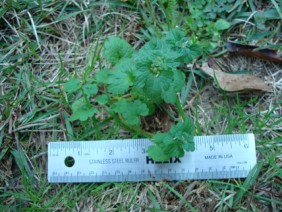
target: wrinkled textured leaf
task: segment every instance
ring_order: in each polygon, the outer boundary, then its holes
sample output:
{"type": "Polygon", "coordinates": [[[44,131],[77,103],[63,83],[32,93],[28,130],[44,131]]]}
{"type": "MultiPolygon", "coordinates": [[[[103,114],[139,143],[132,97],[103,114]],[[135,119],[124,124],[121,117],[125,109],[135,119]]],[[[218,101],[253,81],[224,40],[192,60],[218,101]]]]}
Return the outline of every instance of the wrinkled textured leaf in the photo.
{"type": "Polygon", "coordinates": [[[183,143],[183,148],[185,151],[189,151],[191,152],[195,151],[195,149],[194,136],[190,135],[186,135],[186,141],[188,141],[183,143]]]}
{"type": "Polygon", "coordinates": [[[190,2],[189,9],[192,14],[192,16],[198,18],[206,20],[210,20],[215,19],[219,17],[222,17],[220,18],[226,17],[226,13],[230,13],[230,12],[235,10],[239,7],[240,7],[243,2],[243,0],[241,2],[237,0],[215,0],[211,1],[203,0],[189,0],[189,4],[190,2]],[[197,11],[203,11],[203,13],[197,16],[197,11]]]}
{"type": "Polygon", "coordinates": [[[192,121],[191,120],[187,118],[184,122],[180,123],[179,123],[171,128],[171,130],[170,130],[173,135],[175,135],[180,132],[189,134],[189,135],[193,134],[194,129],[194,125],[192,121]]]}
{"type": "Polygon", "coordinates": [[[125,40],[118,37],[109,37],[106,41],[104,45],[104,49],[103,54],[106,60],[112,64],[114,65],[116,64],[122,59],[131,57],[134,51],[130,44],[125,40]]]}
{"type": "Polygon", "coordinates": [[[165,153],[164,149],[159,146],[149,146],[147,151],[148,151],[149,156],[154,160],[157,161],[163,161],[168,160],[167,154],[165,153]]]}
{"type": "Polygon", "coordinates": [[[176,102],[178,97],[177,98],[176,92],[171,85],[167,90],[163,89],[161,93],[161,96],[163,100],[167,103],[174,103],[176,102]]]}
{"type": "Polygon", "coordinates": [[[131,59],[124,59],[114,67],[114,70],[110,73],[109,77],[106,81],[107,84],[109,84],[108,88],[109,92],[113,93],[115,95],[120,95],[126,93],[133,84],[134,78],[134,73],[135,67],[131,59]]]}
{"type": "Polygon", "coordinates": [[[171,157],[167,158],[167,160],[172,157],[176,157],[178,158],[183,157],[185,152],[184,153],[183,145],[179,144],[178,145],[178,141],[174,141],[176,142],[169,144],[165,150],[166,150],[165,152],[167,155],[171,155],[171,157]]]}
{"type": "Polygon", "coordinates": [[[195,59],[202,53],[202,50],[200,46],[192,42],[189,38],[185,36],[184,32],[177,28],[176,29],[170,30],[167,34],[165,38],[165,40],[170,46],[173,50],[178,52],[181,56],[179,58],[180,61],[186,63],[190,63],[195,59]]]}
{"type": "Polygon", "coordinates": [[[184,77],[183,73],[176,69],[181,63],[177,61],[182,55],[172,50],[164,41],[158,39],[154,39],[151,41],[142,48],[136,56],[136,87],[149,98],[153,101],[158,104],[163,100],[169,103],[174,103],[176,100],[176,95],[181,89],[184,85],[184,77]]]}
{"type": "Polygon", "coordinates": [[[194,137],[192,134],[194,130],[194,127],[192,122],[190,119],[186,119],[183,123],[179,123],[176,125],[172,126],[168,133],[159,133],[153,136],[152,141],[157,145],[152,147],[150,151],[148,151],[150,157],[154,159],[155,160],[163,161],[167,160],[172,157],[182,157],[184,154],[184,150],[187,151],[194,151],[195,149],[194,137]],[[153,155],[153,152],[161,152],[160,155],[153,155]]]}
{"type": "Polygon", "coordinates": [[[95,74],[95,78],[97,82],[98,83],[102,84],[106,84],[107,81],[109,77],[110,73],[111,72],[107,69],[102,69],[100,70],[95,74]]]}
{"type": "Polygon", "coordinates": [[[166,38],[165,39],[170,45],[175,46],[181,47],[186,46],[190,47],[188,46],[192,43],[191,42],[188,38],[185,37],[185,33],[179,29],[177,28],[171,30],[166,34],[166,38]]]}

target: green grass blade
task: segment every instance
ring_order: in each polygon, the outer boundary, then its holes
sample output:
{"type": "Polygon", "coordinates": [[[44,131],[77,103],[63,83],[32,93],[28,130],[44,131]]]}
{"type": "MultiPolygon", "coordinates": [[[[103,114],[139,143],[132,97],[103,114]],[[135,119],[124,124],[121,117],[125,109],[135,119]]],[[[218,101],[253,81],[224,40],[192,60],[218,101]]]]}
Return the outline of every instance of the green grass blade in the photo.
{"type": "Polygon", "coordinates": [[[29,166],[23,150],[21,146],[19,144],[18,149],[19,150],[12,150],[11,153],[13,156],[15,160],[17,165],[20,170],[24,170],[30,180],[33,179],[33,174],[29,166]]]}
{"type": "Polygon", "coordinates": [[[30,19],[33,31],[35,37],[39,48],[41,48],[41,46],[37,31],[34,21],[30,13],[31,12],[27,12],[28,15],[30,19]]]}
{"type": "Polygon", "coordinates": [[[156,198],[153,193],[149,188],[148,190],[148,195],[151,200],[154,207],[154,209],[161,209],[161,208],[156,198]]]}
{"type": "Polygon", "coordinates": [[[248,192],[249,188],[253,185],[258,176],[263,164],[262,163],[258,163],[251,171],[248,176],[245,180],[242,186],[235,196],[234,199],[234,204],[238,204],[239,200],[240,202],[242,198],[245,193],[248,192]]]}
{"type": "Polygon", "coordinates": [[[271,2],[272,2],[280,17],[282,19],[281,5],[282,6],[280,1],[280,8],[279,6],[275,0],[271,0],[271,2]]]}
{"type": "Polygon", "coordinates": [[[69,114],[66,113],[66,111],[63,111],[62,114],[64,119],[67,132],[68,138],[70,141],[74,141],[75,140],[74,133],[72,126],[70,122],[69,117],[70,117],[69,114]]]}
{"type": "Polygon", "coordinates": [[[193,77],[193,73],[190,73],[189,76],[188,81],[184,88],[181,91],[181,104],[183,107],[186,103],[187,98],[189,94],[192,84],[194,76],[193,77]]]}
{"type": "MultiPolygon", "coordinates": [[[[5,155],[7,152],[9,148],[10,147],[5,147],[0,153],[0,162],[1,160],[5,155]]],[[[1,147],[1,143],[0,145],[1,147]]]]}
{"type": "Polygon", "coordinates": [[[187,201],[181,194],[169,185],[167,184],[168,183],[162,182],[162,184],[178,197],[192,210],[190,211],[196,212],[196,209],[192,207],[192,205],[188,202],[187,201]]]}

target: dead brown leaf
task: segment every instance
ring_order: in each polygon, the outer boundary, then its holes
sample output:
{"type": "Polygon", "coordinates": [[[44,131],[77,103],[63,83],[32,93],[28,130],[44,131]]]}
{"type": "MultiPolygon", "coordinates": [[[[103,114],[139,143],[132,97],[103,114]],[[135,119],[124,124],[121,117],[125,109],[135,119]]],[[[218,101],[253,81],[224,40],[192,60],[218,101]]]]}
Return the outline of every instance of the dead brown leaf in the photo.
{"type": "Polygon", "coordinates": [[[219,84],[220,88],[226,91],[232,92],[236,91],[253,90],[259,90],[268,92],[272,92],[272,88],[259,78],[255,76],[248,74],[232,74],[221,71],[219,67],[213,59],[208,59],[208,63],[204,63],[201,68],[204,72],[216,80],[217,83],[219,84]]]}

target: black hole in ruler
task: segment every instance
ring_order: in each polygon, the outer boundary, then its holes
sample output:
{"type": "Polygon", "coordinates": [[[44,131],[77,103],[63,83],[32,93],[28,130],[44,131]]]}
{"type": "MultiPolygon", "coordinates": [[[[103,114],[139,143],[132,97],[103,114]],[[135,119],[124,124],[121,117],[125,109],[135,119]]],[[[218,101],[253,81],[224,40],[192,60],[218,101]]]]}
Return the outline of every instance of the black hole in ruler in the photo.
{"type": "Polygon", "coordinates": [[[75,162],[74,158],[71,156],[69,156],[65,158],[64,162],[67,167],[73,167],[73,166],[75,162]]]}

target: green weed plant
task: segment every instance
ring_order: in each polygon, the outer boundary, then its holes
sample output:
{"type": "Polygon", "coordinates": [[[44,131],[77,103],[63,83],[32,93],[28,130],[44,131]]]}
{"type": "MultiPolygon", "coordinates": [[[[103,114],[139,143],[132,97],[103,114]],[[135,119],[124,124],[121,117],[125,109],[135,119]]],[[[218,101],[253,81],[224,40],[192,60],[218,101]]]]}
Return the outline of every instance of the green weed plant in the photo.
{"type": "Polygon", "coordinates": [[[105,67],[97,72],[93,79],[88,79],[84,82],[77,78],[70,78],[64,85],[64,90],[70,95],[75,94],[76,98],[71,106],[72,112],[70,119],[72,121],[79,120],[83,122],[91,118],[95,119],[95,114],[104,110],[111,116],[118,116],[120,123],[132,129],[141,129],[142,125],[142,118],[148,116],[154,116],[156,110],[164,104],[169,104],[174,105],[181,117],[171,128],[167,133],[157,133],[151,136],[152,140],[155,145],[148,147],[148,153],[151,158],[158,161],[165,161],[172,157],[182,157],[185,151],[194,151],[195,149],[193,138],[194,125],[186,115],[182,108],[178,94],[184,86],[185,82],[185,73],[179,68],[184,64],[190,63],[201,55],[202,49],[198,44],[194,43],[185,36],[184,32],[176,28],[167,32],[162,38],[153,38],[137,51],[125,40],[118,37],[109,37],[104,44],[103,55],[107,63],[105,67]]]}

